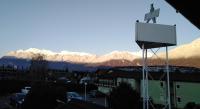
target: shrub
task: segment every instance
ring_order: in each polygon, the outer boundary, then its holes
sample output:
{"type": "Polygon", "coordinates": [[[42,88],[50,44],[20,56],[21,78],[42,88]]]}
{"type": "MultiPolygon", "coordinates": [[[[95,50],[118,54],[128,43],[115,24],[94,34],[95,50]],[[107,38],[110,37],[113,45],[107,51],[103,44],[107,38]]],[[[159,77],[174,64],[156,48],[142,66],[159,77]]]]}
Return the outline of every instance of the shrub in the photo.
{"type": "Polygon", "coordinates": [[[113,89],[110,94],[108,98],[108,100],[109,104],[112,109],[139,109],[141,108],[140,95],[137,91],[133,90],[131,86],[129,84],[125,83],[121,83],[118,87],[114,88],[113,89]]]}

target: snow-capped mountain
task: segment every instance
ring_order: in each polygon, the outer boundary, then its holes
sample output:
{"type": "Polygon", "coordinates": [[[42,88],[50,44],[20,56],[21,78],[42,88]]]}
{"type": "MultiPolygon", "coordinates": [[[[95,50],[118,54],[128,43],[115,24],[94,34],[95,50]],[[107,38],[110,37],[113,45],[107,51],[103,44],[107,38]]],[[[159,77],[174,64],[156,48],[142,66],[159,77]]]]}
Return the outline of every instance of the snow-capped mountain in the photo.
{"type": "MultiPolygon", "coordinates": [[[[175,48],[169,51],[169,63],[170,65],[183,66],[197,67],[200,68],[200,38],[197,39],[188,44],[186,44],[178,46],[175,48]]],[[[154,57],[148,60],[148,65],[164,65],[165,63],[164,58],[165,60],[165,53],[158,53],[158,56],[161,58],[159,59],[156,57],[154,57]]],[[[135,66],[137,64],[142,65],[141,60],[142,59],[137,59],[135,60],[134,61],[135,66]]]]}
{"type": "MultiPolygon", "coordinates": [[[[49,61],[60,62],[65,62],[74,64],[78,64],[82,66],[94,66],[92,67],[99,66],[138,66],[142,65],[141,60],[142,53],[141,51],[137,52],[121,51],[115,51],[101,56],[93,54],[81,52],[76,52],[62,51],[58,53],[50,51],[51,50],[42,50],[34,48],[29,48],[31,49],[23,50],[18,50],[7,53],[7,55],[1,58],[0,63],[3,58],[12,58],[29,60],[33,58],[35,55],[40,54],[44,55],[45,59],[49,61]]],[[[199,67],[200,69],[200,51],[199,53],[200,47],[200,38],[195,40],[188,44],[178,46],[175,48],[169,51],[169,63],[172,65],[184,66],[199,67]]],[[[165,56],[165,53],[158,53],[158,55],[161,59],[162,60],[154,58],[150,59],[149,60],[148,66],[149,65],[157,65],[164,64],[163,60],[165,56]]],[[[148,53],[148,57],[152,56],[152,53],[148,53]]],[[[9,60],[9,64],[12,64],[11,60],[10,62],[9,60]]],[[[63,66],[67,66],[69,65],[65,65],[63,66]]],[[[76,68],[75,66],[74,69],[76,68]]]]}
{"type": "MultiPolygon", "coordinates": [[[[200,58],[200,38],[197,39],[188,44],[181,45],[169,51],[169,58],[172,59],[178,59],[182,58],[184,59],[198,57],[200,58]]],[[[164,53],[160,53],[159,56],[161,57],[165,57],[165,54],[164,53]]]]}
{"type": "Polygon", "coordinates": [[[93,59],[96,58],[96,55],[88,54],[90,53],[76,52],[62,51],[58,53],[43,49],[42,50],[34,48],[29,48],[31,49],[23,50],[12,51],[6,54],[8,55],[5,56],[10,56],[18,58],[27,59],[32,59],[35,55],[39,54],[43,55],[46,60],[53,61],[65,61],[77,63],[83,63],[92,62],[93,59]]]}
{"type": "Polygon", "coordinates": [[[97,67],[106,68],[116,66],[130,66],[133,60],[140,57],[141,52],[135,52],[121,51],[123,52],[117,51],[111,52],[111,53],[100,56],[99,56],[92,54],[80,52],[76,52],[62,51],[58,53],[50,51],[51,50],[42,50],[34,48],[29,48],[31,49],[23,50],[11,51],[5,56],[0,59],[0,65],[5,65],[16,66],[19,68],[28,68],[30,65],[30,60],[35,56],[39,54],[44,56],[45,59],[49,61],[49,68],[58,69],[67,69],[72,71],[76,70],[80,71],[93,71],[97,69],[97,67]]]}
{"type": "Polygon", "coordinates": [[[35,55],[39,54],[44,55],[45,59],[51,61],[64,61],[76,63],[98,63],[105,62],[111,60],[127,60],[131,61],[135,59],[135,58],[139,58],[139,53],[135,52],[121,51],[123,52],[117,51],[115,51],[105,55],[99,56],[98,56],[94,54],[85,53],[81,52],[76,52],[62,51],[58,53],[50,51],[51,50],[42,50],[34,48],[32,48],[25,50],[21,50],[13,51],[9,52],[6,56],[10,56],[25,59],[32,59],[35,55]]]}

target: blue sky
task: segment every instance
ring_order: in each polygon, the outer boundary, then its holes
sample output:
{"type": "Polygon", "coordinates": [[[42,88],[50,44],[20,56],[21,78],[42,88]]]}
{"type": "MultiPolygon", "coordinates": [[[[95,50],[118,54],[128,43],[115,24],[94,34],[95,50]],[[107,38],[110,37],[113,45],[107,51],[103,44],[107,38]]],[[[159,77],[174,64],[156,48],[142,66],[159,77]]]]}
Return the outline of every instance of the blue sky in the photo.
{"type": "Polygon", "coordinates": [[[163,0],[0,0],[0,56],[2,56],[8,52],[13,50],[33,48],[46,49],[57,52],[64,50],[70,51],[83,52],[93,53],[98,55],[105,54],[111,52],[115,50],[122,51],[139,51],[140,49],[135,42],[134,24],[138,18],[142,22],[144,18],[144,14],[148,12],[150,7],[150,4],[153,3],[155,8],[160,8],[160,15],[156,22],[162,24],[177,25],[177,35],[178,45],[191,42],[193,40],[197,39],[200,35],[199,30],[180,14],[175,11],[172,7],[163,0]]]}

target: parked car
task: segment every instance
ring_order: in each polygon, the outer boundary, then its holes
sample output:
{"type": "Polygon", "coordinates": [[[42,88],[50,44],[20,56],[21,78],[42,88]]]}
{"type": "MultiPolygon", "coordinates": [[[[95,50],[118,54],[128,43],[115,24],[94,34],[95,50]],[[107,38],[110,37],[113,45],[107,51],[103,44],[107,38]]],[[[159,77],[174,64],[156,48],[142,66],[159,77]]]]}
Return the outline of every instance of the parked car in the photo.
{"type": "Polygon", "coordinates": [[[68,102],[74,99],[75,100],[83,100],[83,97],[81,96],[76,92],[69,92],[65,93],[67,94],[67,102],[68,102]]]}
{"type": "Polygon", "coordinates": [[[21,90],[22,93],[28,94],[29,90],[30,92],[31,87],[27,86],[22,89],[21,90]]]}
{"type": "Polygon", "coordinates": [[[88,92],[88,96],[91,97],[104,97],[106,95],[104,93],[100,92],[97,90],[90,90],[92,91],[88,92]]]}
{"type": "Polygon", "coordinates": [[[59,83],[67,84],[72,82],[70,81],[72,80],[67,79],[69,78],[63,77],[59,77],[56,82],[59,83]]]}
{"type": "Polygon", "coordinates": [[[18,108],[19,108],[24,101],[24,99],[27,94],[25,93],[13,93],[15,94],[11,95],[10,100],[10,105],[14,106],[18,108]]]}
{"type": "Polygon", "coordinates": [[[92,83],[92,78],[90,77],[85,77],[81,78],[81,79],[79,83],[80,84],[88,83],[88,84],[92,83]]]}

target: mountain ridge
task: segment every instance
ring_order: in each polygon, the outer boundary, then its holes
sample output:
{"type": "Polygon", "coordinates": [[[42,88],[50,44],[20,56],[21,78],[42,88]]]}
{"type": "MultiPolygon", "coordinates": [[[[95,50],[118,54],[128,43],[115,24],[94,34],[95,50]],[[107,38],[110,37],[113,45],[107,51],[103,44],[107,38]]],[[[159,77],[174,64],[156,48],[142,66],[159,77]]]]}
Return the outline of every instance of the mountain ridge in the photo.
{"type": "MultiPolygon", "coordinates": [[[[141,66],[142,64],[141,58],[142,54],[142,52],[141,51],[137,52],[121,51],[114,51],[110,53],[101,56],[93,54],[81,52],[76,52],[62,51],[58,53],[47,50],[42,49],[42,50],[34,48],[31,48],[26,50],[22,50],[12,51],[0,59],[2,59],[11,57],[13,58],[17,58],[22,59],[31,60],[32,57],[38,54],[41,54],[45,56],[45,60],[46,59],[49,61],[61,62],[65,62],[80,65],[96,67],[99,66],[109,66],[113,67],[118,66],[141,66]]],[[[198,38],[190,43],[178,46],[175,48],[169,51],[169,63],[170,65],[181,66],[185,66],[196,67],[200,68],[200,52],[198,52],[200,48],[200,38],[198,38]]],[[[162,59],[160,60],[154,57],[148,60],[148,65],[163,65],[165,56],[165,53],[158,53],[158,56],[162,59]]],[[[148,53],[148,57],[152,57],[152,53],[148,53]]]]}
{"type": "Polygon", "coordinates": [[[56,53],[51,51],[42,49],[42,50],[34,48],[31,48],[26,50],[22,50],[12,51],[7,53],[6,56],[10,56],[18,58],[27,59],[32,59],[35,55],[40,54],[45,56],[43,57],[47,60],[52,61],[64,61],[76,63],[98,63],[107,61],[115,59],[114,60],[126,59],[124,60],[134,60],[135,58],[139,58],[139,53],[141,52],[137,52],[121,51],[114,51],[110,53],[104,55],[98,56],[94,54],[87,53],[81,52],[77,52],[61,51],[60,53],[56,53]]]}

